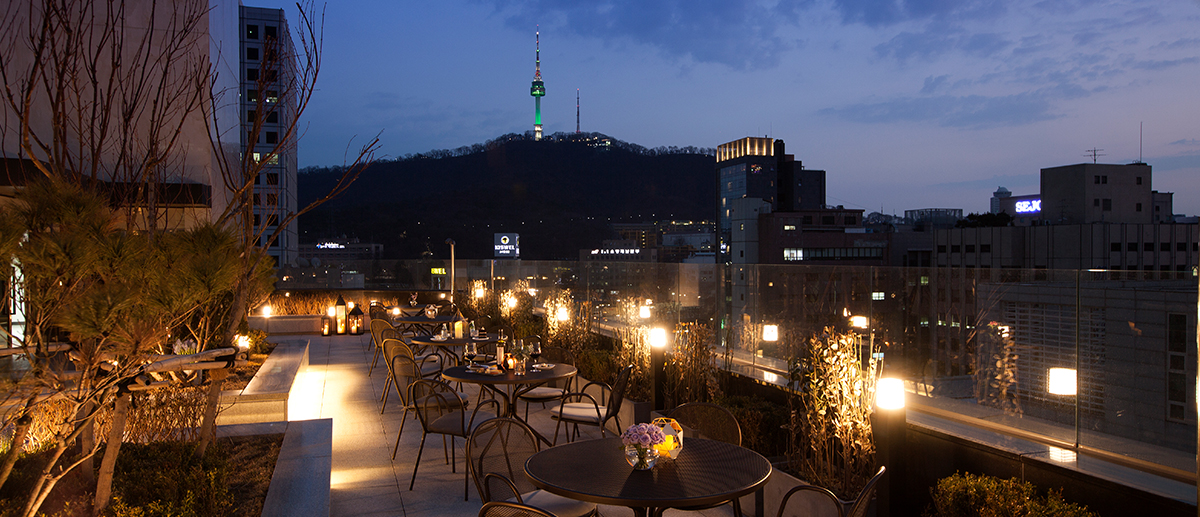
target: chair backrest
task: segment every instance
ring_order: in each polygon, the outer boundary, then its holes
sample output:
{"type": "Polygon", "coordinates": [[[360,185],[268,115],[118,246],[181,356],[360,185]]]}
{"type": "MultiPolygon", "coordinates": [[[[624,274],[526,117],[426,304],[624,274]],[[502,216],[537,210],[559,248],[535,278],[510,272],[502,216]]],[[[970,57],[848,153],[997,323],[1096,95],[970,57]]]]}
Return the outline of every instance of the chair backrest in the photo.
{"type": "Polygon", "coordinates": [[[401,399],[401,403],[408,407],[409,403],[409,391],[412,384],[422,378],[419,365],[410,357],[401,353],[397,353],[390,358],[391,364],[390,372],[392,376],[392,382],[396,387],[401,399]]]}
{"type": "Polygon", "coordinates": [[[387,319],[388,312],[385,306],[379,305],[370,305],[368,309],[368,314],[371,320],[380,319],[387,319]]]}
{"type": "Polygon", "coordinates": [[[864,517],[875,492],[877,483],[886,472],[886,466],[880,466],[878,471],[864,487],[863,489],[855,500],[846,502],[850,503],[844,514],[847,517],[864,517]]]}
{"type": "Polygon", "coordinates": [[[385,330],[392,329],[392,325],[385,319],[379,318],[372,318],[370,321],[370,329],[373,341],[376,346],[380,346],[384,338],[383,334],[385,330]]]}
{"type": "Polygon", "coordinates": [[[485,502],[508,499],[514,495],[530,492],[535,488],[524,473],[524,466],[527,459],[540,449],[535,433],[525,424],[515,418],[503,417],[486,421],[477,428],[467,440],[466,448],[470,472],[481,498],[485,502]],[[517,489],[518,494],[507,494],[512,489],[498,490],[502,482],[488,476],[490,474],[502,476],[517,489]]]}
{"type": "Polygon", "coordinates": [[[609,399],[606,405],[606,411],[602,423],[617,416],[621,407],[627,387],[629,378],[633,365],[628,365],[619,373],[616,380],[611,388],[609,399]]]}
{"type": "Polygon", "coordinates": [[[674,419],[683,425],[703,435],[707,438],[741,446],[742,436],[739,423],[734,415],[727,409],[719,405],[702,402],[694,402],[681,405],[673,409],[667,416],[674,419]]]}
{"type": "MultiPolygon", "coordinates": [[[[542,350],[541,362],[555,364],[564,364],[575,365],[575,359],[573,354],[565,348],[549,346],[543,345],[542,350]]],[[[559,387],[565,386],[569,388],[579,377],[573,376],[566,379],[559,380],[549,383],[550,386],[559,387]]]]}
{"type": "MultiPolygon", "coordinates": [[[[409,387],[409,400],[412,405],[425,432],[431,432],[430,424],[442,417],[461,409],[457,392],[450,386],[444,382],[428,379],[420,379],[412,383],[409,387]]],[[[465,437],[466,423],[466,418],[464,414],[458,431],[465,437]]],[[[446,433],[445,429],[437,432],[446,433]]]]}
{"type": "Polygon", "coordinates": [[[478,513],[478,517],[555,517],[553,514],[541,509],[535,507],[509,502],[490,502],[483,505],[478,513]]]}

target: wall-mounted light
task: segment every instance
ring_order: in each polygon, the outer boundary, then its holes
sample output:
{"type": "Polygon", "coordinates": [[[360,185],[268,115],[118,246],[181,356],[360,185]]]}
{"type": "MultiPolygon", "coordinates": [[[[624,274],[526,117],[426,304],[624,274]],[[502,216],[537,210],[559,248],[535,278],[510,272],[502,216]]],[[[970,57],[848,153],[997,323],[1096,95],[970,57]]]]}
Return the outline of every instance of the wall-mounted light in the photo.
{"type": "Polygon", "coordinates": [[[762,340],[764,341],[773,342],[778,341],[778,326],[774,324],[767,324],[763,325],[762,340]]]}
{"type": "Polygon", "coordinates": [[[1050,368],[1048,374],[1048,392],[1057,395],[1065,395],[1072,396],[1077,394],[1077,383],[1076,370],[1071,368],[1050,368]]]}
{"type": "Polygon", "coordinates": [[[901,409],[905,407],[905,389],[902,379],[892,378],[883,378],[878,381],[876,388],[876,404],[880,409],[891,410],[901,409]]]}
{"type": "Polygon", "coordinates": [[[850,323],[852,327],[863,329],[867,329],[869,326],[869,319],[865,316],[858,315],[860,316],[850,316],[850,323]]]}

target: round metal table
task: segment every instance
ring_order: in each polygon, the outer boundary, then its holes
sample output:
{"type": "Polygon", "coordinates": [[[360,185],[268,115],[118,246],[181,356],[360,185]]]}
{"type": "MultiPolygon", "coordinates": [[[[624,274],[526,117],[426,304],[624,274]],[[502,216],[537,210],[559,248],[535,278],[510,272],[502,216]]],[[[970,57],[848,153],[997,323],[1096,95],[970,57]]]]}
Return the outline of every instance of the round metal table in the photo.
{"type": "MultiPolygon", "coordinates": [[[[450,382],[458,382],[478,384],[500,395],[504,400],[504,407],[506,415],[523,421],[516,407],[516,402],[521,395],[540,385],[556,380],[572,377],[577,374],[577,369],[569,364],[558,363],[552,368],[534,371],[531,367],[525,375],[517,375],[511,370],[506,370],[498,375],[471,372],[464,366],[457,366],[445,369],[442,374],[443,379],[450,382]]],[[[551,443],[534,430],[539,439],[546,444],[551,443]]]]}
{"type": "Polygon", "coordinates": [[[752,493],[764,486],[772,472],[771,463],[761,455],[749,449],[719,441],[695,438],[686,439],[683,449],[675,460],[661,459],[653,469],[642,471],[632,469],[625,459],[620,437],[574,442],[542,450],[529,458],[524,471],[536,487],[561,496],[595,503],[630,507],[638,515],[659,515],[663,509],[707,506],[717,504],[752,493]]]}

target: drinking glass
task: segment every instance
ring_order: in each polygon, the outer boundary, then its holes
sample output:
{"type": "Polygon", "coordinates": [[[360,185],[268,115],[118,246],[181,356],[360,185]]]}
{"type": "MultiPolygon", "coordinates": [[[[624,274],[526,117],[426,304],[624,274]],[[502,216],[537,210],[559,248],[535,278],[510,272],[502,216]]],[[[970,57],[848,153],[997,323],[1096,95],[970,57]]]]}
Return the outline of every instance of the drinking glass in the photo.
{"type": "Polygon", "coordinates": [[[468,362],[473,364],[478,352],[477,345],[475,342],[469,342],[465,345],[464,352],[464,357],[468,362]]]}
{"type": "Polygon", "coordinates": [[[540,341],[533,341],[530,347],[529,354],[535,364],[534,365],[535,368],[541,368],[546,366],[537,362],[538,361],[542,353],[540,341]]]}

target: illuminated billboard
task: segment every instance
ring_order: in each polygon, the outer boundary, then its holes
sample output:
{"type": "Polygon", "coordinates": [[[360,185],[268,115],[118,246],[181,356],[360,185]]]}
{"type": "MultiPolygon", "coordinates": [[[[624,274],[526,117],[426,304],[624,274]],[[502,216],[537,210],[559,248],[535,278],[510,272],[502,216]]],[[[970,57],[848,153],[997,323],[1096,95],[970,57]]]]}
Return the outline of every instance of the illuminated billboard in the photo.
{"type": "Polygon", "coordinates": [[[1040,213],[1041,209],[1041,199],[1027,199],[1025,200],[1019,200],[1015,202],[1014,211],[1018,214],[1029,214],[1040,213]]]}
{"type": "Polygon", "coordinates": [[[514,233],[496,233],[494,236],[494,258],[519,258],[519,235],[514,233]]]}

